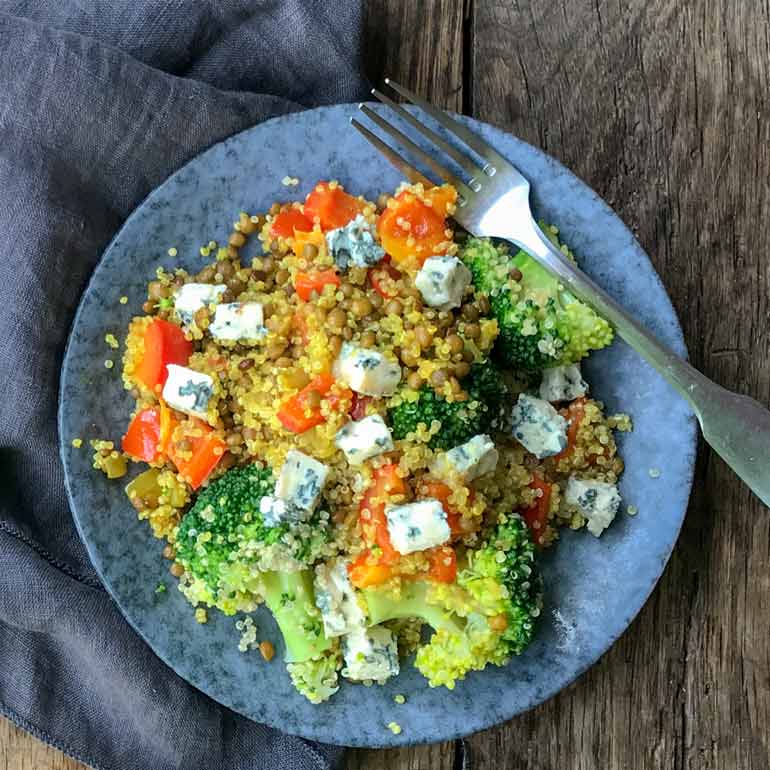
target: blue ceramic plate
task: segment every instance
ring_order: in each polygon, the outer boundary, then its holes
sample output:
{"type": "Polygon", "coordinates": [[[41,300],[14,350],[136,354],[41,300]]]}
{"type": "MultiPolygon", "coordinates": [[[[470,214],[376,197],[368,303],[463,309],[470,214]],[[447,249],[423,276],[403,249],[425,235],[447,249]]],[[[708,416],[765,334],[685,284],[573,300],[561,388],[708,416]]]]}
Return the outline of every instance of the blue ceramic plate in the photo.
{"type": "MultiPolygon", "coordinates": [[[[631,413],[636,429],[619,440],[627,468],[621,483],[623,498],[640,509],[634,519],[622,513],[600,540],[586,533],[564,532],[560,543],[544,557],[545,607],[537,638],[525,654],[503,667],[472,674],[453,691],[429,688],[421,675],[408,664],[400,676],[383,687],[344,686],[329,703],[314,707],[294,691],[281,661],[265,664],[257,654],[240,654],[234,620],[212,611],[207,626],[197,625],[190,607],[178,591],[154,592],[161,580],[174,589],[161,549],[146,523],[139,522],[123,491],[125,481],[111,482],[90,467],[90,451],[72,449],[71,438],[121,437],[132,405],[120,382],[119,366],[107,371],[103,363],[110,353],[103,339],[108,330],[123,339],[130,317],[140,314],[147,283],[159,265],[201,269],[200,245],[212,239],[224,241],[239,210],[261,211],[277,200],[304,197],[318,179],[337,178],[351,191],[373,199],[401,182],[396,172],[348,125],[355,107],[344,105],[280,117],[233,137],[202,154],[165,182],[134,212],[104,254],[80,303],[63,365],[59,417],[62,456],[72,511],[93,563],[128,621],[171,668],[212,698],[253,719],[308,738],[353,746],[390,746],[450,739],[500,723],[554,695],[595,662],[628,627],[661,575],[683,521],[693,473],[696,425],[684,402],[626,346],[620,342],[592,357],[585,370],[595,393],[610,410],[631,413]],[[288,174],[300,178],[299,187],[286,189],[280,182],[288,174]],[[395,719],[404,729],[395,736],[385,726],[395,719]],[[394,705],[395,693],[407,694],[406,705],[394,705]],[[661,468],[660,478],[651,479],[650,468],[661,468]]],[[[654,268],[628,229],[600,198],[554,159],[490,125],[463,119],[531,179],[535,215],[557,225],[589,273],[661,339],[682,355],[686,352],[676,315],[654,268]]],[[[267,612],[256,617],[261,633],[281,647],[280,636],[267,612]]]]}

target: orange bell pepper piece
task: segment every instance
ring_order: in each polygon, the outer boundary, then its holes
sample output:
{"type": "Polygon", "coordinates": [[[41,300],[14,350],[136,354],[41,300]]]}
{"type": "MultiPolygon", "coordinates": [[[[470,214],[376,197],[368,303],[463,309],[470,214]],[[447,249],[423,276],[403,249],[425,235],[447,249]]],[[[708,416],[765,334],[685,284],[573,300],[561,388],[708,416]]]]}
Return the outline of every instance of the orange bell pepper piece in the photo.
{"type": "Polygon", "coordinates": [[[358,215],[364,209],[364,203],[353,196],[345,192],[341,186],[330,187],[328,182],[322,181],[317,184],[307,197],[304,206],[304,212],[307,217],[318,222],[323,232],[344,226],[358,215]]]}
{"type": "Polygon", "coordinates": [[[388,205],[378,220],[378,230],[382,246],[396,263],[406,263],[414,259],[420,266],[430,256],[443,253],[451,240],[446,235],[448,206],[453,205],[457,195],[453,187],[446,185],[426,190],[422,200],[413,192],[407,189],[398,194],[394,199],[395,205],[388,205]]]}

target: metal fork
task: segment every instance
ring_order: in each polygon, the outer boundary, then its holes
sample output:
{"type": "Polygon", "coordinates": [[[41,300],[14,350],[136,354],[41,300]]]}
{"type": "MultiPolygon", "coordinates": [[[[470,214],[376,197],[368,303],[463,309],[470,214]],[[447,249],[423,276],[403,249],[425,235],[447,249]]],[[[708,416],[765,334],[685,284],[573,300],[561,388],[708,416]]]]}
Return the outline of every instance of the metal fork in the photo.
{"type": "MultiPolygon", "coordinates": [[[[713,382],[658,341],[608,294],[560,252],[538,226],[532,215],[529,204],[530,185],[527,179],[492,147],[462,124],[399,84],[387,79],[386,83],[408,101],[420,108],[437,123],[476,154],[481,162],[449,143],[417,117],[376,89],[372,93],[461,168],[460,176],[421,148],[406,135],[365,104],[360,104],[360,110],[385,133],[418,159],[437,177],[455,186],[459,195],[455,220],[472,234],[507,240],[524,250],[559,278],[569,291],[592,306],[613,325],[619,335],[640,355],[690,404],[698,419],[705,439],[711,446],[766,505],[770,507],[770,412],[755,400],[729,391],[713,382]]],[[[425,176],[355,118],[351,118],[352,125],[412,182],[431,186],[435,183],[425,176]]]]}

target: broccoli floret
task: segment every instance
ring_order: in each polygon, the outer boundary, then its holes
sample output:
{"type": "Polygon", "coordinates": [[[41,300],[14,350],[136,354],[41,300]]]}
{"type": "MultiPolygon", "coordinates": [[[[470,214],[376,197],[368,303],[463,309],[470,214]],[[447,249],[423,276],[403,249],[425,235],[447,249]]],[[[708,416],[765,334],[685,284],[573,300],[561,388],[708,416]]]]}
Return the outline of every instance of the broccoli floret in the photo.
{"type": "Polygon", "coordinates": [[[484,546],[471,554],[467,567],[461,570],[455,584],[415,582],[402,586],[400,594],[381,589],[366,589],[363,593],[367,603],[371,623],[380,623],[394,618],[417,617],[432,626],[435,632],[428,643],[418,648],[414,664],[433,686],[445,686],[450,689],[470,671],[483,669],[487,664],[504,665],[513,655],[522,653],[533,637],[535,620],[540,613],[541,582],[534,565],[534,548],[525,523],[518,515],[504,516],[484,546]]]}
{"type": "Polygon", "coordinates": [[[182,589],[192,603],[201,602],[218,608],[227,614],[254,609],[261,597],[277,622],[285,642],[287,663],[298,668],[290,671],[293,681],[305,683],[296,688],[311,700],[331,691],[322,689],[322,684],[331,680],[338,656],[331,641],[325,636],[320,614],[315,605],[312,564],[321,556],[322,547],[328,540],[327,522],[316,517],[307,522],[293,522],[271,527],[265,525],[258,506],[262,497],[272,494],[275,486],[272,471],[258,463],[244,468],[231,469],[201,492],[193,506],[179,525],[176,539],[177,559],[185,568],[182,589]]]}
{"type": "Polygon", "coordinates": [[[242,468],[233,468],[202,490],[190,511],[182,519],[176,534],[177,559],[194,578],[205,586],[211,597],[209,602],[231,615],[235,610],[232,600],[237,594],[259,593],[258,586],[259,573],[273,569],[292,572],[299,571],[320,559],[329,537],[328,519],[319,513],[306,522],[283,523],[273,527],[266,526],[259,510],[260,499],[274,492],[273,472],[259,463],[242,468]]]}
{"type": "Polygon", "coordinates": [[[338,691],[338,672],[342,665],[342,661],[337,648],[333,647],[328,652],[317,659],[291,663],[287,663],[287,669],[290,675],[294,687],[312,703],[317,704],[327,700],[338,691]]]}
{"type": "Polygon", "coordinates": [[[474,364],[463,383],[470,397],[465,401],[449,402],[428,386],[424,386],[419,392],[416,400],[403,399],[398,405],[390,409],[388,413],[392,436],[398,440],[404,439],[411,432],[415,432],[420,424],[430,427],[435,420],[441,424],[441,429],[431,437],[428,446],[433,449],[447,450],[466,442],[475,435],[488,432],[498,415],[500,407],[507,393],[498,369],[490,361],[474,364]]]}
{"type": "Polygon", "coordinates": [[[492,311],[499,323],[499,333],[494,350],[504,364],[515,369],[531,371],[578,362],[592,350],[600,349],[612,343],[613,333],[609,324],[587,305],[576,298],[553,276],[523,250],[511,255],[505,245],[494,245],[489,239],[469,238],[460,257],[471,270],[475,289],[488,295],[492,311]]]}

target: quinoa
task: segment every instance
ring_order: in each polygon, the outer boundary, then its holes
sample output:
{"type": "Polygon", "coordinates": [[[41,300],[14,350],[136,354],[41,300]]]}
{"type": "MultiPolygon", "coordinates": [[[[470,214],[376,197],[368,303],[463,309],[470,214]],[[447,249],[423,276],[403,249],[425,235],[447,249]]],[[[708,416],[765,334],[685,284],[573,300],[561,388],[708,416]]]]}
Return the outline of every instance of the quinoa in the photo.
{"type": "MultiPolygon", "coordinates": [[[[489,360],[500,330],[487,298],[468,286],[459,307],[444,311],[428,305],[415,284],[414,256],[369,268],[352,265],[338,272],[320,215],[310,217],[300,201],[278,202],[264,213],[239,212],[224,246],[213,240],[201,245],[199,272],[159,268],[148,286],[147,300],[129,322],[121,362],[122,383],[135,401],[130,418],[155,409],[165,430],[143,473],[126,487],[139,519],[148,521],[153,534],[167,543],[172,560],[179,526],[200,489],[188,469],[202,441],[214,442],[215,464],[202,482],[203,487],[233,467],[261,463],[278,472],[290,450],[300,450],[328,467],[328,478],[314,519],[298,523],[276,543],[257,549],[252,571],[298,571],[304,566],[292,556],[294,540],[308,538],[316,527],[331,533],[318,548],[318,560],[375,554],[380,546],[371,542],[372,506],[385,501],[365,496],[380,469],[392,465],[407,491],[387,499],[392,504],[437,495],[432,468],[439,452],[430,448],[432,439],[442,430],[441,422],[420,423],[387,452],[352,466],[334,440],[355,409],[358,417],[377,415],[387,420],[389,409],[417,400],[423,388],[476,414],[480,403],[471,399],[463,384],[472,365],[489,360]],[[400,386],[390,396],[363,399],[338,381],[316,396],[319,421],[304,432],[291,432],[279,416],[283,407],[320,377],[333,373],[335,361],[344,343],[378,352],[401,368],[400,386]],[[185,366],[210,377],[213,384],[204,412],[194,417],[170,408],[163,400],[161,382],[149,388],[144,381],[145,341],[157,319],[176,327],[177,343],[191,348],[185,366]],[[263,307],[264,333],[259,339],[217,340],[210,334],[217,304],[204,305],[188,317],[176,309],[177,290],[189,283],[223,286],[222,303],[259,303],[263,307]],[[299,277],[333,271],[337,279],[313,289],[307,297],[297,296],[299,277]],[[306,222],[307,230],[278,228],[282,216],[306,222]],[[252,236],[263,252],[247,260],[241,251],[252,236]]],[[[562,505],[562,492],[570,475],[615,483],[624,469],[613,433],[632,429],[628,415],[605,416],[602,402],[586,398],[570,450],[540,461],[525,450],[499,420],[490,429],[499,457],[495,470],[470,482],[455,474],[441,479],[442,504],[453,519],[452,545],[459,561],[490,532],[501,512],[526,512],[541,507],[546,517],[530,525],[536,542],[545,548],[556,541],[560,527],[582,528],[586,520],[562,505]],[[536,481],[547,481],[547,492],[536,481]]],[[[226,598],[216,601],[210,588],[176,561],[170,567],[200,624],[208,620],[206,607],[217,606],[227,614],[253,612],[262,600],[247,574],[226,598]]],[[[428,551],[399,556],[397,572],[383,585],[396,593],[409,581],[428,578],[433,564],[428,551]]],[[[129,458],[110,441],[93,441],[94,465],[113,479],[125,475],[129,458]]],[[[421,622],[408,619],[386,624],[395,635],[400,656],[410,655],[420,644],[421,622]]],[[[397,206],[394,196],[375,203],[358,196],[348,202],[375,234],[384,212],[397,206]]],[[[236,622],[241,652],[260,649],[266,660],[273,656],[266,640],[258,643],[254,621],[248,615],[236,622]]],[[[448,223],[435,244],[435,252],[451,255],[459,250],[448,223]]],[[[431,194],[420,185],[402,186],[399,192],[428,203],[431,194]]],[[[529,385],[507,374],[505,385],[512,400],[529,385]]],[[[417,237],[408,220],[395,221],[410,249],[417,237]]],[[[118,350],[118,338],[110,332],[103,338],[111,349],[118,350]]],[[[287,175],[281,183],[292,189],[300,180],[287,175]]],[[[338,182],[325,183],[330,191],[342,191],[338,182]]],[[[387,728],[398,734],[402,727],[392,721],[387,728]]],[[[169,247],[168,256],[178,256],[177,248],[169,247]]],[[[406,702],[403,695],[395,695],[397,705],[406,702]]],[[[444,213],[451,214],[454,203],[448,202],[444,213]]]]}

